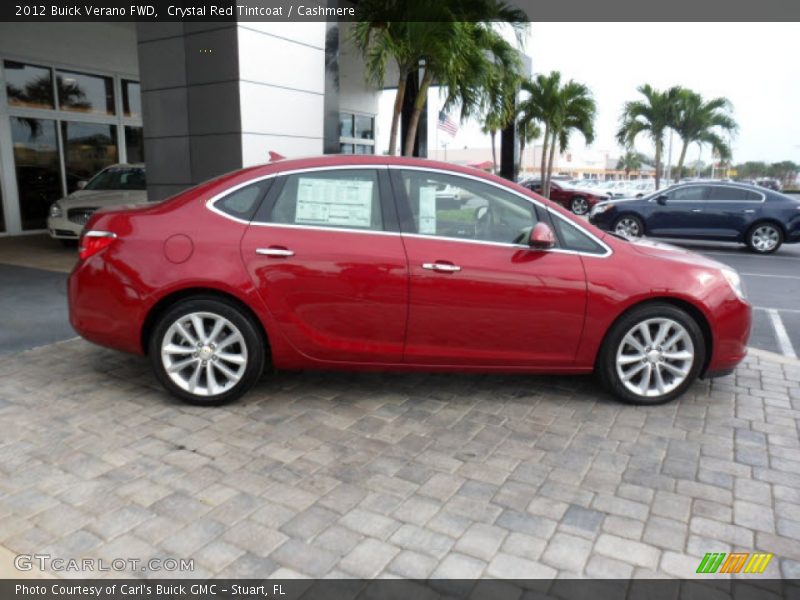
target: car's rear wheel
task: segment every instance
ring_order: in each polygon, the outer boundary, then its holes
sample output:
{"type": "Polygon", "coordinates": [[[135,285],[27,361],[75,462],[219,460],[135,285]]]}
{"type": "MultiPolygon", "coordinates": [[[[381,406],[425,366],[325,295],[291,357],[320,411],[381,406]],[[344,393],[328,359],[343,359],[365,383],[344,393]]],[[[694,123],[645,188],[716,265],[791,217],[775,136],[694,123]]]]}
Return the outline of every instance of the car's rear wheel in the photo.
{"type": "Polygon", "coordinates": [[[631,215],[622,215],[614,224],[614,232],[622,236],[631,238],[643,236],[644,232],[644,226],[642,222],[638,217],[631,215]]]}
{"type": "Polygon", "coordinates": [[[588,202],[586,198],[581,196],[577,196],[572,199],[570,207],[573,213],[577,215],[583,215],[587,214],[589,210],[589,206],[588,202]]]}
{"type": "Polygon", "coordinates": [[[183,301],[170,308],[157,322],[150,340],[149,355],[157,378],[171,394],[189,403],[200,405],[219,405],[238,399],[257,381],[262,372],[265,359],[265,345],[257,325],[251,317],[233,303],[210,297],[198,297],[183,301]]]}
{"type": "Polygon", "coordinates": [[[617,321],[607,335],[598,359],[597,370],[601,380],[609,391],[624,401],[636,404],[661,404],[682,395],[698,376],[704,362],[706,349],[704,337],[697,322],[685,311],[672,305],[657,303],[634,308],[617,321]]]}
{"type": "Polygon", "coordinates": [[[751,251],[760,254],[770,254],[778,250],[783,242],[783,234],[781,228],[772,223],[756,223],[748,232],[746,238],[746,242],[751,251]]]}

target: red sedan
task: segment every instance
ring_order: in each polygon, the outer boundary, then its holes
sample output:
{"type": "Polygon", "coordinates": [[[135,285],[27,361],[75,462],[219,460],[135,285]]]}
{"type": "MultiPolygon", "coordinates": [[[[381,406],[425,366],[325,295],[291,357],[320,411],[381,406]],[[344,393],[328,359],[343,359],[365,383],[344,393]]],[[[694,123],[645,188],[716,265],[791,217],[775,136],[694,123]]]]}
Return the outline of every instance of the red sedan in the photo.
{"type": "MultiPolygon", "coordinates": [[[[592,191],[580,188],[574,188],[565,184],[560,182],[552,181],[550,185],[550,192],[549,199],[567,209],[578,215],[584,215],[588,214],[595,204],[611,199],[610,195],[603,193],[596,193],[592,191]]],[[[538,194],[541,194],[541,182],[538,180],[531,180],[520,183],[525,187],[538,194]]]]}
{"type": "Polygon", "coordinates": [[[711,377],[728,373],[745,357],[751,314],[735,271],[722,264],[665,245],[619,238],[600,230],[520,186],[473,169],[419,159],[367,156],[327,156],[310,159],[282,161],[226,174],[157,204],[99,211],[88,222],[81,242],[80,259],[69,279],[70,320],[75,329],[89,341],[149,357],[158,378],[171,393],[194,404],[218,404],[238,398],[258,380],[267,361],[277,369],[377,369],[586,374],[596,371],[609,390],[624,401],[654,404],[682,394],[698,376],[711,377]]]}

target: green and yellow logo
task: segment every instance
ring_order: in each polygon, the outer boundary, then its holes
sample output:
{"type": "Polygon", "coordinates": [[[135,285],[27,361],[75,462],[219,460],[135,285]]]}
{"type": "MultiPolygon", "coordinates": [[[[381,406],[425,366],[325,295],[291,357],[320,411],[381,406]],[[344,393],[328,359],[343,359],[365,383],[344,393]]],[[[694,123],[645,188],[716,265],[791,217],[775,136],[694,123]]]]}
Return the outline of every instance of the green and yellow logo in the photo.
{"type": "Polygon", "coordinates": [[[770,553],[706,553],[699,565],[696,571],[697,573],[708,574],[720,573],[731,574],[741,573],[752,574],[762,574],[774,555],[770,553]]]}

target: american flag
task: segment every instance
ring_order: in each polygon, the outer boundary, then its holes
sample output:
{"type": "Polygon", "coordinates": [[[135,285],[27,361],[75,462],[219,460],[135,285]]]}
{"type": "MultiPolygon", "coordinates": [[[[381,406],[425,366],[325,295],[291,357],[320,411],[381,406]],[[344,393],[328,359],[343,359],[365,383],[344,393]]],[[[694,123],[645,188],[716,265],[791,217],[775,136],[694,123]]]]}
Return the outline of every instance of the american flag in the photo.
{"type": "Polygon", "coordinates": [[[438,128],[445,132],[451,136],[455,136],[457,132],[459,127],[457,123],[448,115],[444,111],[440,111],[438,121],[438,128]]]}

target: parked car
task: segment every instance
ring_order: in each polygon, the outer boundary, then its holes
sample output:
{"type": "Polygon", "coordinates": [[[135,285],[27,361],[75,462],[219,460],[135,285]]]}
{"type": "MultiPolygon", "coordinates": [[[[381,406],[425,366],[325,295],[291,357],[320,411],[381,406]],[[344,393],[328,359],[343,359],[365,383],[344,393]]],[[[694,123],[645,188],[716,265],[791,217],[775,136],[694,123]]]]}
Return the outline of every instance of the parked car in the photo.
{"type": "Polygon", "coordinates": [[[613,237],[524,188],[493,175],[446,163],[399,157],[332,155],[318,158],[287,160],[225,174],[158,204],[99,210],[88,221],[68,287],[70,323],[84,338],[99,344],[149,357],[159,381],[174,395],[193,404],[217,404],[237,399],[258,380],[267,361],[275,369],[361,369],[583,374],[596,371],[608,389],[624,401],[653,404],[679,397],[696,378],[727,374],[745,357],[751,313],[736,272],[725,265],[667,245],[613,237]],[[472,199],[459,209],[438,207],[436,192],[443,184],[461,190],[472,199]]]}
{"type": "Polygon", "coordinates": [[[77,242],[84,226],[93,213],[99,208],[130,204],[139,204],[147,202],[145,168],[143,164],[115,164],[102,170],[88,181],[77,182],[78,190],[51,204],[47,221],[47,226],[50,237],[68,244],[77,242]]]}
{"type": "Polygon", "coordinates": [[[658,237],[737,242],[745,244],[754,252],[765,255],[774,252],[784,243],[800,243],[800,200],[762,188],[734,183],[698,182],[674,186],[641,199],[608,202],[596,205],[589,217],[591,223],[605,230],[632,237],[647,235],[658,237]]]}
{"type": "MultiPolygon", "coordinates": [[[[578,215],[586,215],[596,203],[608,200],[610,196],[607,194],[583,188],[574,188],[565,184],[564,182],[558,182],[552,181],[550,187],[550,200],[554,201],[578,215]]],[[[541,181],[537,180],[532,180],[524,183],[524,187],[538,194],[542,191],[541,181]]]]}
{"type": "Polygon", "coordinates": [[[756,185],[778,192],[782,191],[782,186],[779,180],[772,178],[761,178],[756,181],[756,185]]]}

